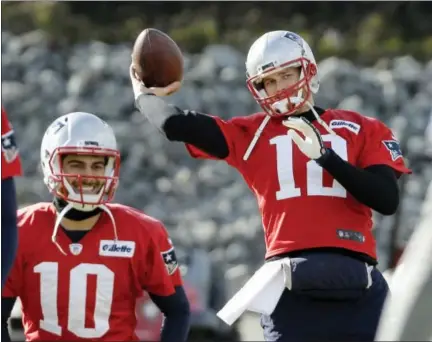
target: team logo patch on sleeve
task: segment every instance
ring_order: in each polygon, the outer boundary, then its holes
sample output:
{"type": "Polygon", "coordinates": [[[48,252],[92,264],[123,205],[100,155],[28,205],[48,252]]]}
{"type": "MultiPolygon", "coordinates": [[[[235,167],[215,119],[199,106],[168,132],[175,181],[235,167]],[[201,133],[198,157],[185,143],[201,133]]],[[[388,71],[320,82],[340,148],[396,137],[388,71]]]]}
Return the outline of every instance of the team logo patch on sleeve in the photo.
{"type": "Polygon", "coordinates": [[[398,158],[402,158],[402,153],[399,142],[395,140],[383,140],[382,142],[389,151],[391,155],[393,161],[397,160],[398,158]]]}
{"type": "Polygon", "coordinates": [[[178,262],[176,256],[174,247],[173,247],[168,250],[161,253],[167,270],[169,275],[171,275],[177,270],[178,266],[178,262]]]}
{"type": "Polygon", "coordinates": [[[4,156],[6,162],[9,163],[13,162],[17,157],[18,155],[18,150],[15,138],[14,131],[12,130],[7,133],[3,135],[2,134],[1,140],[2,148],[2,152],[4,156]]]}

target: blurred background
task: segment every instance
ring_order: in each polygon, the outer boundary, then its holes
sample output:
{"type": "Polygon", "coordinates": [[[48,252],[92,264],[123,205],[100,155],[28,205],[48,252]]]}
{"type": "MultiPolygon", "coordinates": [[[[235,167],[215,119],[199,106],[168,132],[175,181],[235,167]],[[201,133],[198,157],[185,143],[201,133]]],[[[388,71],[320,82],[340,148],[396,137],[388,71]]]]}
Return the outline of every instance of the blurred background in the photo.
{"type": "MultiPolygon", "coordinates": [[[[189,158],[182,144],[167,143],[135,110],[128,74],[132,44],[139,33],[147,27],[155,27],[169,34],[184,51],[186,73],[183,88],[167,100],[182,107],[206,112],[226,118],[253,113],[259,109],[245,86],[245,57],[250,44],[265,31],[284,29],[297,32],[309,42],[317,58],[322,84],[315,103],[322,107],[336,107],[358,111],[365,115],[379,118],[392,128],[400,141],[407,163],[414,173],[400,180],[402,199],[399,211],[392,217],[374,216],[381,270],[393,267],[418,223],[427,188],[432,179],[432,7],[428,2],[163,2],[25,2],[1,2],[2,35],[1,46],[2,102],[15,129],[26,175],[17,181],[19,205],[50,199],[39,170],[39,148],[44,130],[56,117],[72,111],[90,111],[107,120],[115,130],[122,153],[121,183],[115,200],[143,210],[164,222],[169,229],[183,264],[183,272],[192,289],[196,292],[197,307],[210,313],[207,320],[195,324],[222,331],[213,315],[262,263],[264,254],[263,235],[255,199],[237,173],[223,162],[199,161],[189,158]]],[[[238,331],[244,341],[263,338],[255,318],[246,317],[231,336],[235,341],[238,331]]],[[[142,313],[148,324],[153,312],[147,307],[142,313]]]]}

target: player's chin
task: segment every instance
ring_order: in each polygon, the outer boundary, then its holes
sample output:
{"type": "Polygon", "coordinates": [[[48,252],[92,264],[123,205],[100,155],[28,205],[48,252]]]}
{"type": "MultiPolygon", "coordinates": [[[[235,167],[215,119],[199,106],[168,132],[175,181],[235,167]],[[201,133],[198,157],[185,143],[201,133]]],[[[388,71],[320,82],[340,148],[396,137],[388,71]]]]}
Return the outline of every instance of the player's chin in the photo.
{"type": "Polygon", "coordinates": [[[289,114],[287,115],[290,116],[295,115],[299,115],[309,111],[309,108],[305,106],[301,106],[303,107],[297,108],[292,112],[289,114]]]}
{"type": "Polygon", "coordinates": [[[290,111],[288,108],[287,111],[285,113],[281,114],[282,117],[286,117],[295,116],[301,114],[302,111],[299,109],[293,110],[295,111],[290,111]]]}

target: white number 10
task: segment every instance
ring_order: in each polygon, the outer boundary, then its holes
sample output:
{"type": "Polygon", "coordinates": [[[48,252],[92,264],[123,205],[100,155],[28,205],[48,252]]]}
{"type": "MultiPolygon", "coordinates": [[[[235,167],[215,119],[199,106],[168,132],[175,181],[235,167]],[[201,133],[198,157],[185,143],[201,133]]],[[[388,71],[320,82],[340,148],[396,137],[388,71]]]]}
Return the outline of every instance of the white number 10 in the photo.
{"type": "MultiPolygon", "coordinates": [[[[276,145],[277,165],[277,171],[280,188],[276,193],[277,200],[292,198],[301,196],[301,189],[295,185],[293,166],[293,140],[287,135],[281,135],[270,140],[270,143],[276,145]]],[[[311,160],[306,163],[307,175],[307,182],[306,187],[308,196],[332,196],[345,198],[347,196],[346,189],[335,180],[333,180],[333,185],[330,187],[323,186],[323,169],[315,161],[311,160]]],[[[323,141],[330,142],[333,150],[344,160],[348,160],[347,151],[347,145],[346,140],[339,136],[327,134],[322,136],[323,141]]]]}
{"type": "MultiPolygon", "coordinates": [[[[110,317],[114,286],[114,273],[104,265],[83,263],[73,268],[70,273],[67,329],[78,337],[85,338],[98,338],[104,335],[109,329],[109,317],[110,317]],[[88,275],[96,275],[96,297],[94,315],[95,328],[85,328],[85,321],[86,313],[87,281],[88,275]]],[[[55,335],[62,336],[62,328],[59,324],[57,300],[59,283],[58,266],[58,262],[44,262],[34,266],[34,272],[40,274],[40,295],[41,307],[43,318],[40,322],[40,328],[55,335]]]]}

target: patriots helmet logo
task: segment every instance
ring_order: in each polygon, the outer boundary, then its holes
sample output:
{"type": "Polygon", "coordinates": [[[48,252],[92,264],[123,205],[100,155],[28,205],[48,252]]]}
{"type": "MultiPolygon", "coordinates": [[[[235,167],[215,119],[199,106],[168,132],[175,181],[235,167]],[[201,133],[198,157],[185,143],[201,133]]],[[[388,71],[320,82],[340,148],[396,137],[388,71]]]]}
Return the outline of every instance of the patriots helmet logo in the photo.
{"type": "Polygon", "coordinates": [[[303,40],[300,36],[295,33],[291,32],[287,32],[285,35],[285,37],[297,43],[303,48],[303,40]]]}

